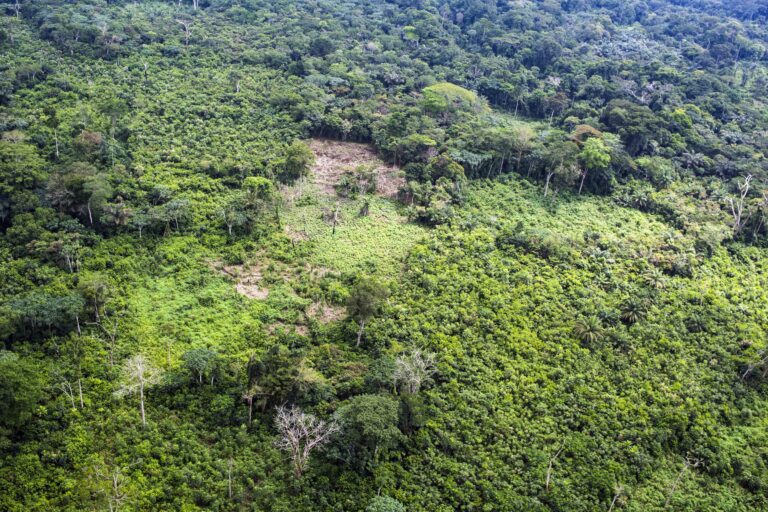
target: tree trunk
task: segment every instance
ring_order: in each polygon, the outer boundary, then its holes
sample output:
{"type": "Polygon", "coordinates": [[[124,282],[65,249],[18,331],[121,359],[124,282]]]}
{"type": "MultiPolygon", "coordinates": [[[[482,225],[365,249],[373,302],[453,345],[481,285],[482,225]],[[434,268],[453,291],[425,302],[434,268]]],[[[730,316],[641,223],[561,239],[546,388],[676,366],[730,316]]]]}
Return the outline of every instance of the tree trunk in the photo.
{"type": "Polygon", "coordinates": [[[90,199],[87,204],[87,210],[91,226],[93,226],[94,222],[93,224],[92,209],[91,211],[90,199]]]}
{"type": "Polygon", "coordinates": [[[81,379],[78,379],[78,383],[79,397],[80,405],[81,409],[84,409],[84,403],[82,387],[81,383],[81,379]]]}
{"type": "Polygon", "coordinates": [[[554,173],[551,172],[547,173],[545,187],[544,193],[544,197],[546,198],[548,194],[550,181],[553,174],[554,173]]]}
{"type": "Polygon", "coordinates": [[[356,347],[360,347],[361,340],[363,333],[365,325],[365,320],[360,320],[360,325],[357,336],[356,347]]]}
{"type": "Polygon", "coordinates": [[[232,484],[232,473],[233,461],[231,457],[228,462],[228,495],[230,500],[231,500],[233,495],[232,484]]]}
{"type": "Polygon", "coordinates": [[[62,388],[67,396],[70,400],[72,409],[76,409],[75,399],[74,398],[74,394],[70,383],[69,382],[65,382],[62,386],[62,388]]]}
{"type": "Polygon", "coordinates": [[[140,410],[141,414],[142,426],[146,426],[145,408],[144,405],[144,387],[143,382],[140,386],[140,410]]]}
{"type": "Polygon", "coordinates": [[[622,491],[619,491],[619,492],[615,494],[608,510],[608,512],[612,512],[616,503],[619,498],[620,496],[621,498],[622,491]]]}
{"type": "Polygon", "coordinates": [[[578,190],[578,194],[581,195],[582,191],[586,176],[587,176],[587,171],[585,168],[582,173],[582,177],[580,183],[579,189],[578,190]]]}

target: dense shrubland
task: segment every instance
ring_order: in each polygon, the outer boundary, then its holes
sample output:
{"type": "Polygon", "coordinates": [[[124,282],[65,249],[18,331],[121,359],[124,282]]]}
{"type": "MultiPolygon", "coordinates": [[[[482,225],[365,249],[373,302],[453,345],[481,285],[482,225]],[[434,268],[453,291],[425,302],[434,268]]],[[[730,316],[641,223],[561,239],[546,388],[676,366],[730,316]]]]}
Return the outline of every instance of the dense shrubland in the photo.
{"type": "Polygon", "coordinates": [[[389,1],[41,1],[0,3],[0,337],[0,510],[752,510],[768,508],[766,434],[766,283],[768,94],[768,11],[758,1],[389,1]],[[383,159],[403,169],[397,201],[376,194],[375,166],[344,169],[331,197],[313,185],[311,137],[370,143],[383,159]],[[254,300],[236,292],[254,286],[254,300]]]}

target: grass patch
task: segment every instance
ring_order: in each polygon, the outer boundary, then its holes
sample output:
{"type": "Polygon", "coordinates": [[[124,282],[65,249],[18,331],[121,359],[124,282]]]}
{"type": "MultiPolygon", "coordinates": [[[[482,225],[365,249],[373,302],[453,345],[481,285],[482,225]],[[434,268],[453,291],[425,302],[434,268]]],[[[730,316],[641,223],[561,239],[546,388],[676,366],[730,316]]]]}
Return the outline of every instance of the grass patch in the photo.
{"type": "Polygon", "coordinates": [[[336,207],[336,199],[315,196],[315,200],[301,202],[288,211],[285,220],[287,232],[300,235],[303,243],[311,244],[310,261],[314,264],[334,269],[343,273],[354,273],[360,271],[392,276],[398,273],[410,248],[429,232],[426,228],[408,222],[398,205],[392,201],[378,197],[370,197],[370,211],[368,216],[360,216],[363,200],[339,201],[339,219],[334,233],[332,223],[324,219],[325,214],[333,212],[336,207]]]}

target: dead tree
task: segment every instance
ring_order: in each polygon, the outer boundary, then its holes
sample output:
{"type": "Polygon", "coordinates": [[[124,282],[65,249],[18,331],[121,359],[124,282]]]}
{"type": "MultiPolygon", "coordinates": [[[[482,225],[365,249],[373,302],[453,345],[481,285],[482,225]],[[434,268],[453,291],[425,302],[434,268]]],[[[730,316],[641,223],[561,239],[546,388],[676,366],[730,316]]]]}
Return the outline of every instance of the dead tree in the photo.
{"type": "Polygon", "coordinates": [[[146,426],[145,402],[145,390],[153,385],[158,383],[161,377],[161,371],[153,367],[142,354],[138,354],[129,359],[124,363],[122,373],[122,383],[114,395],[121,397],[128,395],[138,394],[140,402],[140,410],[142,426],[146,426]]]}
{"type": "Polygon", "coordinates": [[[114,357],[116,344],[116,340],[119,330],[119,325],[120,319],[127,313],[124,311],[110,316],[107,310],[105,309],[102,315],[97,315],[97,318],[96,322],[89,322],[88,325],[93,325],[98,326],[108,339],[108,351],[110,368],[114,366],[114,357]]]}
{"type": "Polygon", "coordinates": [[[684,458],[684,464],[682,468],[670,489],[669,493],[665,502],[664,509],[668,508],[671,500],[679,484],[687,470],[690,468],[696,469],[697,468],[704,465],[704,461],[699,458],[694,458],[689,456],[684,458]]]}
{"type": "Polygon", "coordinates": [[[553,465],[556,460],[559,456],[563,450],[562,445],[554,455],[550,457],[546,474],[545,485],[545,490],[548,491],[552,478],[553,469],[553,465]]]}
{"type": "Polygon", "coordinates": [[[728,198],[733,219],[733,234],[736,235],[742,230],[747,220],[744,216],[745,211],[744,210],[746,198],[749,193],[753,176],[750,174],[745,177],[743,182],[738,184],[739,192],[739,196],[736,200],[732,197],[728,198]]]}
{"type": "Polygon", "coordinates": [[[756,362],[749,365],[742,375],[740,379],[744,380],[757,370],[759,370],[762,377],[765,378],[768,374],[768,349],[759,354],[760,359],[756,362]]]}
{"type": "Polygon", "coordinates": [[[550,184],[552,178],[555,174],[554,170],[549,170],[546,175],[545,187],[544,191],[544,195],[545,199],[548,196],[550,184]]]}
{"type": "Polygon", "coordinates": [[[253,403],[256,397],[267,395],[263,391],[261,387],[256,384],[253,385],[243,393],[242,398],[248,405],[248,424],[250,425],[252,422],[252,417],[253,403]]]}
{"type": "Polygon", "coordinates": [[[188,46],[191,32],[192,21],[188,20],[178,19],[175,21],[181,25],[182,25],[184,31],[185,39],[185,46],[188,46]]]}
{"type": "MultiPolygon", "coordinates": [[[[61,378],[56,387],[68,398],[71,404],[72,409],[76,409],[75,398],[74,391],[70,381],[62,377],[61,378]]],[[[81,401],[82,404],[82,398],[81,401]]]]}
{"type": "Polygon", "coordinates": [[[303,412],[300,408],[280,406],[277,410],[275,424],[280,436],[274,443],[277,447],[290,453],[295,478],[300,478],[306,469],[312,451],[321,447],[339,430],[338,424],[334,422],[329,423],[319,419],[314,415],[303,412]]]}
{"type": "Polygon", "coordinates": [[[409,355],[399,356],[395,362],[395,370],[393,376],[396,388],[399,384],[409,393],[414,394],[418,392],[423,382],[436,372],[436,359],[435,354],[416,349],[409,355]]]}
{"type": "Polygon", "coordinates": [[[338,202],[337,202],[334,210],[332,222],[333,222],[332,235],[335,235],[336,229],[338,222],[340,210],[340,206],[338,202]]]}
{"type": "MultiPolygon", "coordinates": [[[[619,484],[614,488],[615,494],[609,507],[608,512],[612,512],[619,499],[625,496],[625,489],[623,485],[619,484]]],[[[624,503],[627,500],[623,500],[624,503]]]]}
{"type": "Polygon", "coordinates": [[[99,493],[106,495],[109,512],[117,512],[128,497],[125,487],[127,482],[126,471],[136,463],[126,467],[115,466],[110,469],[106,464],[94,468],[93,470],[97,480],[102,481],[106,480],[108,486],[100,487],[99,493]]]}

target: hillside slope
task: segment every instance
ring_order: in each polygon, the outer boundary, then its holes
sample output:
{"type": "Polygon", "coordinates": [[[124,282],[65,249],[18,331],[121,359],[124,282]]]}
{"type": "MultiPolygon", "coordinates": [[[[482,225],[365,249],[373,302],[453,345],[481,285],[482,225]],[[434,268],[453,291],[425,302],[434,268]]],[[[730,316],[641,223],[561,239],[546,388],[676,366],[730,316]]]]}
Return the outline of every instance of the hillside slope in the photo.
{"type": "Polygon", "coordinates": [[[317,1],[261,0],[37,1],[0,3],[0,425],[0,510],[431,511],[768,510],[768,252],[768,109],[768,14],[761,2],[608,0],[483,2],[469,0],[317,1]]]}

